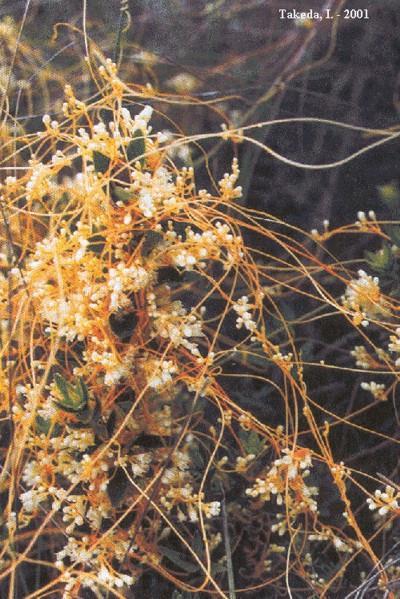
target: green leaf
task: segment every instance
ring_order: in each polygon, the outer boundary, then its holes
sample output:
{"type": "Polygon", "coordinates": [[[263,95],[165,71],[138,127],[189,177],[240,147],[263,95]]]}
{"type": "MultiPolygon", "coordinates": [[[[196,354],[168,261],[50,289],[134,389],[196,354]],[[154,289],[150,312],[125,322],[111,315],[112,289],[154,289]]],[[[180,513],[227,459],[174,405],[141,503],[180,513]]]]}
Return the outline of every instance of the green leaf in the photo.
{"type": "Polygon", "coordinates": [[[51,421],[44,418],[38,415],[35,419],[35,429],[36,433],[48,435],[50,431],[51,427],[51,421]]]}
{"type": "Polygon", "coordinates": [[[365,251],[364,254],[366,260],[369,266],[374,270],[380,272],[390,271],[393,266],[393,256],[391,250],[388,245],[385,244],[381,249],[375,252],[365,251]]]}
{"type": "Polygon", "coordinates": [[[82,412],[87,408],[88,400],[88,391],[86,385],[80,377],[75,385],[74,385],[66,380],[66,379],[56,372],[55,377],[55,383],[62,396],[62,401],[56,403],[61,409],[67,412],[74,413],[82,412]]]}
{"type": "Polygon", "coordinates": [[[188,573],[196,573],[199,569],[199,565],[187,561],[183,558],[181,553],[168,547],[163,546],[159,546],[160,553],[170,560],[170,561],[181,569],[188,573]]]}
{"type": "Polygon", "coordinates": [[[50,420],[47,420],[38,415],[35,419],[35,432],[38,434],[44,434],[47,436],[50,432],[50,437],[56,437],[60,435],[61,431],[61,427],[57,424],[52,424],[50,420]]]}
{"type": "Polygon", "coordinates": [[[106,156],[100,152],[94,149],[93,154],[93,161],[95,169],[96,172],[104,174],[108,171],[110,164],[110,159],[106,156]]]}
{"type": "Polygon", "coordinates": [[[239,435],[243,444],[247,454],[258,455],[264,447],[264,441],[255,431],[251,431],[247,433],[246,431],[240,431],[239,435]]]}
{"type": "Polygon", "coordinates": [[[120,201],[124,203],[124,204],[128,203],[131,199],[133,194],[132,190],[129,188],[125,188],[121,186],[119,186],[113,183],[112,182],[110,188],[111,192],[111,196],[114,201],[120,201]]]}
{"type": "Polygon", "coordinates": [[[389,208],[398,208],[400,205],[400,191],[396,183],[392,182],[378,187],[378,192],[381,199],[389,208]]]}
{"type": "Polygon", "coordinates": [[[145,161],[144,155],[146,151],[145,140],[142,132],[139,130],[134,133],[133,138],[129,143],[127,147],[127,156],[130,163],[133,163],[138,160],[143,168],[145,161]]]}
{"type": "Polygon", "coordinates": [[[45,419],[38,415],[35,419],[35,428],[36,432],[40,434],[43,433],[47,436],[50,430],[51,424],[50,420],[45,420],[45,419]]]}
{"type": "Polygon", "coordinates": [[[390,237],[391,241],[400,248],[400,226],[396,225],[390,225],[385,227],[385,230],[390,237]]]}
{"type": "Polygon", "coordinates": [[[193,537],[192,546],[193,551],[194,551],[200,558],[203,552],[203,542],[201,537],[198,531],[197,531],[193,537]]]}

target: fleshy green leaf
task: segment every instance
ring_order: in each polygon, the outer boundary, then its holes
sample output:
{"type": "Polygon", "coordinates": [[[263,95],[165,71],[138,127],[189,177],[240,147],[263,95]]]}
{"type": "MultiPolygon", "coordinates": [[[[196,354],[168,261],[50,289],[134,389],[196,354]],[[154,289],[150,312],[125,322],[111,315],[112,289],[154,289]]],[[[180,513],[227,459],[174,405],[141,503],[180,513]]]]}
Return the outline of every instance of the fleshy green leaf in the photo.
{"type": "Polygon", "coordinates": [[[88,391],[86,385],[80,377],[75,385],[69,382],[56,372],[55,377],[55,382],[58,389],[62,396],[62,401],[56,403],[62,410],[73,413],[78,413],[83,411],[87,408],[88,400],[88,391]]]}

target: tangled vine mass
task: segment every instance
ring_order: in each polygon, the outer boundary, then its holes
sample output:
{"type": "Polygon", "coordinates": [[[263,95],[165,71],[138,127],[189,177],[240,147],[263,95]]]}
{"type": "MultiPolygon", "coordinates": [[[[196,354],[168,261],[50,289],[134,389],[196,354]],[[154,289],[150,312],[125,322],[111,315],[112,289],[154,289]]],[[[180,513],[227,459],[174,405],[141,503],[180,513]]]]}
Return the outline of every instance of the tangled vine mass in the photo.
{"type": "MultiPolygon", "coordinates": [[[[304,232],[265,212],[249,209],[242,204],[238,159],[233,157],[231,170],[216,182],[209,169],[209,189],[198,189],[195,166],[181,165],[187,146],[200,141],[169,130],[154,131],[151,122],[161,122],[149,90],[129,87],[118,77],[116,65],[109,60],[92,69],[99,91],[90,101],[79,100],[71,86],[66,86],[62,120],[57,121],[45,114],[41,131],[16,136],[6,130],[2,156],[8,171],[0,190],[2,211],[0,301],[2,368],[0,372],[2,543],[0,558],[2,594],[10,597],[22,571],[27,581],[26,597],[132,597],[149,570],[172,584],[177,598],[197,594],[219,597],[313,596],[344,597],[350,575],[357,585],[372,578],[378,591],[394,598],[391,582],[400,576],[386,539],[399,514],[400,492],[394,482],[369,469],[368,459],[361,470],[339,459],[331,436],[348,429],[372,437],[378,443],[398,443],[390,430],[375,428],[373,418],[357,419],[382,408],[391,411],[396,422],[395,398],[400,362],[400,338],[398,273],[400,236],[398,224],[378,221],[375,213],[357,215],[357,221],[335,230],[325,221],[323,231],[304,232]],[[346,413],[335,412],[309,390],[309,380],[325,374],[364,378],[355,390],[366,398],[363,408],[346,413]],[[314,360],[299,342],[308,322],[333,318],[342,332],[359,339],[349,347],[333,347],[326,359],[314,360]],[[379,246],[353,263],[335,258],[325,243],[364,236],[379,246]],[[235,391],[247,378],[258,383],[258,411],[238,400],[235,391]],[[305,309],[291,318],[282,308],[285,297],[305,309]]],[[[389,187],[381,192],[389,207],[399,201],[397,190],[389,187]]],[[[242,132],[225,130],[219,135],[236,143],[242,132]]]]}

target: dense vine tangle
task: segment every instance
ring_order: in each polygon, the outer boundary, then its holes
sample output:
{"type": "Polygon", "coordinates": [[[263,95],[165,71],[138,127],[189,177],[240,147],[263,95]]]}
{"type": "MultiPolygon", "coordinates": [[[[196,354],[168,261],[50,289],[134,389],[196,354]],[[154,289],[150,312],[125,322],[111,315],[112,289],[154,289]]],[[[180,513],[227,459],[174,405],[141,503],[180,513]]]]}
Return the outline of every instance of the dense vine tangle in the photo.
{"type": "Polygon", "coordinates": [[[181,589],[229,597],[226,570],[226,517],[229,521],[231,555],[243,565],[237,590],[314,593],[322,597],[338,591],[349,566],[358,560],[366,571],[374,570],[383,589],[396,574],[380,560],[376,542],[399,513],[399,491],[370,473],[357,471],[336,460],[328,438],[335,426],[353,427],[381,439],[391,438],[357,423],[358,412],[337,415],[309,396],[304,368],[375,372],[387,383],[363,382],[372,397],[364,412],[386,400],[397,384],[400,351],[399,304],[380,290],[379,279],[336,260],[322,247],[325,240],[336,235],[363,234],[388,237],[373,214],[343,229],[304,233],[267,214],[241,207],[237,160],[211,192],[197,188],[193,168],[177,168],[171,156],[185,139],[151,131],[152,106],[134,102],[131,90],[118,78],[115,65],[109,60],[96,71],[100,94],[90,104],[79,100],[67,85],[62,123],[43,116],[43,131],[11,141],[5,166],[15,164],[15,174],[6,177],[1,189],[3,217],[1,294],[2,344],[1,388],[3,440],[1,482],[5,538],[1,553],[1,587],[11,593],[21,572],[40,566],[40,583],[26,597],[77,597],[87,587],[99,596],[127,597],[144,570],[153,569],[181,589]],[[293,334],[295,328],[311,320],[339,316],[363,338],[354,349],[355,367],[302,360],[293,334]],[[265,413],[272,409],[281,421],[268,425],[233,400],[229,392],[237,377],[248,377],[263,382],[265,413]],[[324,476],[344,511],[334,522],[322,515],[318,481],[324,476]],[[279,298],[296,293],[305,304],[305,315],[290,323],[281,312],[279,298]],[[360,516],[377,514],[373,533],[365,532],[360,516]],[[320,555],[328,550],[334,567],[327,570],[320,555]],[[355,508],[351,500],[354,489],[364,497],[355,508]],[[316,243],[325,260],[316,258],[316,243]],[[249,235],[259,243],[245,242],[249,235]]]}

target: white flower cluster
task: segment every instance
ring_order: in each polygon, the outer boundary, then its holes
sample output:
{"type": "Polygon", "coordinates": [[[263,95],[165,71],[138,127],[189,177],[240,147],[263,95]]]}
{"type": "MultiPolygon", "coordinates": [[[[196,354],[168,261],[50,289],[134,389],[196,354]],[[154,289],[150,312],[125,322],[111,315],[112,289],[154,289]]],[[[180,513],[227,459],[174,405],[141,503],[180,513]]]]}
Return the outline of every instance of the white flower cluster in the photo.
{"type": "MultiPolygon", "coordinates": [[[[331,540],[333,545],[337,551],[344,553],[349,553],[349,554],[354,552],[354,548],[350,546],[348,542],[345,541],[336,535],[329,529],[323,529],[323,531],[316,533],[309,534],[307,538],[310,541],[316,541],[318,542],[331,540]]],[[[355,545],[357,546],[359,545],[356,541],[355,545]]]]}
{"type": "Polygon", "coordinates": [[[40,162],[30,161],[30,171],[29,178],[26,184],[26,199],[29,201],[35,201],[40,200],[47,194],[51,193],[56,186],[54,179],[53,180],[54,172],[51,165],[46,165],[40,162]]]}
{"type": "Polygon", "coordinates": [[[236,462],[235,469],[236,472],[245,472],[248,468],[249,464],[256,456],[253,454],[249,454],[245,456],[240,456],[236,458],[236,462]]]}
{"type": "MultiPolygon", "coordinates": [[[[89,350],[83,352],[83,357],[87,364],[100,365],[104,376],[104,385],[109,386],[117,384],[120,380],[128,376],[131,369],[133,356],[128,353],[122,357],[119,357],[115,350],[110,347],[105,339],[104,341],[97,340],[94,346],[89,350]]],[[[87,369],[75,368],[73,374],[80,375],[85,373],[87,369]]],[[[92,335],[91,342],[95,338],[92,335]]]]}
{"type": "Polygon", "coordinates": [[[238,315],[236,322],[236,328],[240,329],[244,326],[248,330],[252,332],[256,331],[256,323],[253,319],[251,309],[252,311],[253,307],[249,302],[249,298],[246,296],[241,296],[233,305],[233,309],[238,315]]]}
{"type": "Polygon", "coordinates": [[[139,453],[141,454],[136,454],[131,457],[130,462],[131,470],[134,478],[137,477],[142,477],[149,470],[152,459],[152,453],[139,453]]]}
{"type": "Polygon", "coordinates": [[[212,502],[202,504],[202,508],[205,514],[206,518],[210,518],[219,516],[221,510],[221,506],[219,501],[210,501],[212,502]]]}
{"type": "Polygon", "coordinates": [[[66,499],[69,505],[65,505],[62,509],[63,516],[62,518],[63,522],[68,523],[65,529],[66,533],[70,534],[74,531],[76,526],[82,526],[84,523],[84,517],[87,500],[85,499],[84,495],[77,495],[69,494],[66,499]]]}
{"type": "Polygon", "coordinates": [[[164,166],[160,166],[152,171],[137,169],[132,170],[131,177],[132,181],[129,190],[132,195],[132,201],[137,202],[137,207],[142,215],[147,219],[151,219],[160,211],[171,213],[179,212],[184,203],[183,197],[185,188],[193,177],[193,169],[190,168],[182,169],[182,176],[173,177],[172,173],[164,166]]]}
{"type": "MultiPolygon", "coordinates": [[[[108,461],[112,455],[109,451],[102,460],[98,459],[94,466],[89,453],[84,453],[94,445],[94,435],[92,431],[87,429],[73,429],[66,426],[66,435],[56,435],[48,439],[43,435],[42,442],[46,449],[36,449],[36,459],[31,459],[26,462],[22,475],[23,483],[30,488],[20,496],[23,506],[21,513],[22,522],[27,525],[31,519],[24,512],[31,513],[38,508],[41,503],[51,500],[54,509],[59,509],[62,501],[67,498],[62,487],[54,486],[54,482],[56,475],[60,474],[72,484],[77,484],[80,480],[84,480],[90,490],[98,489],[99,495],[95,505],[91,505],[88,495],[68,496],[67,501],[75,507],[63,507],[64,521],[70,521],[70,533],[76,525],[80,526],[84,522],[81,518],[85,512],[86,517],[96,521],[108,515],[108,501],[105,494],[108,482],[108,461]],[[71,513],[75,514],[72,519],[71,513]]],[[[35,443],[40,441],[36,436],[35,443]]]]}
{"type": "Polygon", "coordinates": [[[112,542],[114,546],[114,554],[112,554],[111,548],[102,546],[102,542],[92,548],[88,537],[84,536],[79,540],[73,537],[69,537],[66,546],[56,554],[56,566],[64,571],[64,561],[68,560],[76,565],[82,565],[88,570],[71,572],[67,570],[61,575],[61,579],[66,583],[65,588],[65,596],[69,597],[68,593],[73,589],[77,581],[84,587],[91,589],[96,595],[104,593],[107,588],[113,588],[120,589],[125,586],[132,586],[135,580],[132,576],[116,572],[112,567],[110,563],[114,557],[121,562],[129,547],[128,541],[123,541],[117,538],[112,538],[114,535],[109,535],[109,546],[112,542]]]}
{"type": "Polygon", "coordinates": [[[232,174],[225,173],[223,177],[219,182],[219,186],[222,197],[230,199],[235,199],[241,197],[242,193],[242,186],[235,186],[236,183],[239,177],[240,171],[239,172],[238,162],[235,157],[232,164],[232,174]]]}
{"type": "Polygon", "coordinates": [[[78,129],[77,146],[78,144],[78,153],[85,159],[89,161],[94,160],[94,152],[98,152],[110,159],[114,159],[119,156],[122,156],[127,146],[132,140],[132,138],[138,131],[142,133],[144,137],[150,133],[151,129],[148,124],[152,114],[152,107],[146,106],[139,114],[132,118],[128,109],[121,108],[120,118],[119,122],[112,121],[107,124],[100,120],[95,123],[90,131],[82,127],[78,129]]]}
{"type": "MultiPolygon", "coordinates": [[[[195,493],[192,485],[188,483],[183,484],[181,477],[179,486],[173,487],[171,485],[165,495],[161,497],[161,502],[165,509],[171,511],[177,504],[177,517],[180,522],[184,522],[188,520],[193,523],[198,522],[199,518],[198,511],[199,494],[195,493]],[[185,507],[186,514],[181,508],[185,507]]],[[[219,516],[221,507],[218,501],[205,502],[201,501],[201,510],[208,519],[219,516]]],[[[173,481],[168,475],[166,481],[170,486],[173,481]]],[[[200,498],[203,499],[203,493],[200,498]]]]}
{"type": "Polygon", "coordinates": [[[284,456],[275,460],[273,465],[264,477],[256,479],[255,484],[250,488],[246,489],[246,494],[253,498],[259,497],[264,501],[271,501],[271,495],[276,496],[277,505],[282,505],[284,500],[284,495],[288,490],[288,495],[285,496],[286,505],[292,512],[294,517],[301,511],[305,509],[315,512],[317,511],[317,504],[313,497],[318,494],[317,488],[307,486],[303,479],[310,475],[309,467],[312,465],[310,452],[306,450],[301,450],[293,451],[287,448],[283,450],[284,456]]]}
{"type": "Polygon", "coordinates": [[[152,327],[155,334],[170,341],[174,347],[182,346],[189,350],[191,354],[199,358],[200,354],[197,344],[189,339],[203,336],[202,327],[202,321],[193,313],[189,314],[179,301],[169,303],[165,303],[161,306],[157,306],[155,293],[147,293],[148,313],[152,320],[152,327]]]}
{"type": "MultiPolygon", "coordinates": [[[[19,497],[22,503],[23,510],[29,514],[33,512],[39,508],[40,504],[46,500],[48,495],[46,488],[44,486],[40,486],[34,489],[30,489],[22,493],[21,493],[19,497]]],[[[22,513],[20,521],[20,526],[24,521],[25,519],[22,513]]]]}
{"type": "Polygon", "coordinates": [[[290,353],[285,354],[280,351],[279,352],[279,348],[275,348],[278,350],[272,355],[272,360],[279,365],[280,365],[280,367],[284,369],[291,368],[292,366],[293,353],[289,352],[290,353]]]}
{"type": "Polygon", "coordinates": [[[399,510],[400,492],[395,492],[394,488],[388,485],[384,490],[386,491],[376,490],[374,494],[374,498],[367,498],[368,507],[372,511],[377,509],[380,516],[384,516],[390,512],[399,510]]]}
{"type": "Polygon", "coordinates": [[[152,388],[157,390],[172,382],[172,375],[176,373],[177,368],[173,361],[169,360],[151,360],[148,364],[149,369],[150,367],[151,373],[148,378],[148,385],[152,388]]]}
{"type": "Polygon", "coordinates": [[[201,499],[201,509],[207,519],[220,515],[220,502],[216,501],[204,502],[204,493],[200,495],[194,491],[193,482],[190,469],[191,467],[191,459],[186,450],[182,451],[176,451],[172,457],[173,465],[166,469],[162,477],[162,482],[165,487],[161,500],[163,507],[170,512],[175,508],[178,519],[182,522],[189,520],[191,522],[197,522],[199,518],[198,509],[199,499],[201,499]]]}
{"type": "Polygon", "coordinates": [[[160,166],[152,172],[136,170],[132,173],[133,182],[130,189],[134,193],[138,194],[138,208],[145,218],[151,218],[155,216],[158,210],[165,208],[168,209],[175,208],[177,204],[177,198],[179,192],[171,174],[166,167],[160,166]]]}
{"type": "Polygon", "coordinates": [[[372,222],[376,221],[376,213],[372,210],[370,210],[367,217],[367,215],[364,211],[360,211],[356,214],[358,219],[355,224],[361,228],[368,228],[368,223],[369,225],[368,217],[372,222]]]}
{"type": "Polygon", "coordinates": [[[243,241],[241,237],[233,234],[228,224],[216,221],[213,227],[201,232],[195,232],[190,226],[186,227],[184,239],[173,230],[172,223],[168,223],[168,229],[165,234],[166,240],[172,244],[169,254],[174,265],[187,270],[191,270],[197,265],[201,268],[206,268],[206,259],[221,260],[226,271],[243,255],[242,250],[243,241]]]}
{"type": "Polygon", "coordinates": [[[108,275],[108,286],[111,291],[110,300],[110,309],[114,311],[129,304],[129,300],[126,294],[127,291],[133,291],[135,292],[143,288],[149,283],[150,275],[147,270],[138,263],[128,266],[121,262],[109,270],[108,275]]]}
{"type": "MultiPolygon", "coordinates": [[[[70,235],[65,228],[61,228],[57,237],[50,236],[37,243],[31,258],[27,261],[27,265],[23,273],[23,280],[30,285],[38,313],[49,323],[48,333],[56,327],[58,337],[65,337],[69,342],[77,338],[81,340],[90,331],[92,318],[91,311],[99,308],[102,298],[105,294],[104,286],[95,283],[95,277],[101,273],[101,264],[93,254],[82,263],[85,256],[87,244],[87,227],[81,225],[70,235]]],[[[13,273],[17,278],[21,280],[21,272],[14,268],[13,273]]]]}
{"type": "Polygon", "coordinates": [[[370,318],[376,317],[388,311],[387,304],[382,295],[379,284],[379,278],[370,276],[364,270],[358,270],[358,279],[351,280],[346,289],[345,293],[342,297],[342,302],[344,306],[354,312],[354,318],[355,324],[362,324],[362,326],[368,326],[370,318]]]}
{"type": "Polygon", "coordinates": [[[379,384],[373,381],[369,381],[371,382],[362,382],[360,386],[364,390],[369,391],[375,399],[384,400],[388,399],[387,398],[385,391],[386,387],[385,384],[379,384]]]}
{"type": "Polygon", "coordinates": [[[70,450],[84,452],[94,445],[94,435],[93,431],[85,429],[71,429],[62,436],[55,436],[50,439],[50,446],[57,452],[65,450],[70,450]]]}
{"type": "Polygon", "coordinates": [[[137,131],[148,132],[148,124],[152,116],[153,109],[150,105],[146,105],[139,113],[132,118],[130,111],[126,108],[121,108],[121,114],[123,126],[125,127],[126,131],[130,137],[134,136],[137,131]]]}
{"type": "Polygon", "coordinates": [[[356,362],[356,366],[365,369],[369,369],[371,366],[371,359],[365,347],[363,346],[355,346],[353,350],[349,353],[355,358],[356,362]]]}
{"type": "Polygon", "coordinates": [[[112,312],[120,309],[131,303],[127,295],[141,289],[148,285],[152,277],[151,272],[144,268],[138,260],[131,264],[120,261],[106,270],[99,256],[87,250],[90,233],[89,227],[78,222],[76,230],[69,233],[66,228],[61,228],[58,237],[50,236],[37,243],[32,256],[28,261],[22,277],[19,270],[14,269],[13,273],[19,281],[29,283],[37,311],[48,324],[46,329],[48,333],[56,332],[57,336],[71,342],[75,340],[86,341],[88,347],[83,356],[87,364],[95,364],[101,366],[105,384],[109,386],[115,384],[130,372],[132,355],[119,358],[108,335],[99,337],[102,326],[104,311],[112,312]]]}

